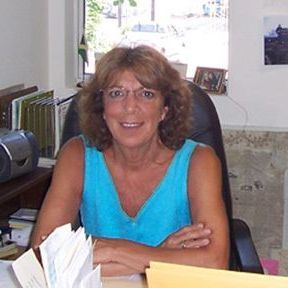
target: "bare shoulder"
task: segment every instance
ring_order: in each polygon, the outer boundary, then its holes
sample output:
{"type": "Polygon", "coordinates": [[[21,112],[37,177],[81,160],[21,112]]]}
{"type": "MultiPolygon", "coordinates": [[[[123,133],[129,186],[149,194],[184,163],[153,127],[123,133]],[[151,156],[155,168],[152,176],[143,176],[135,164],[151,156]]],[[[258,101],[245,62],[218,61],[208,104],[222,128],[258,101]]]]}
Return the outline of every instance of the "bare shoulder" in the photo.
{"type": "Polygon", "coordinates": [[[190,167],[190,168],[194,167],[198,167],[202,168],[208,166],[206,167],[213,166],[211,167],[219,166],[220,169],[220,161],[214,150],[214,149],[209,146],[200,144],[199,146],[198,144],[191,158],[190,167]]]}
{"type": "Polygon", "coordinates": [[[82,156],[84,152],[84,148],[83,141],[79,138],[81,137],[74,137],[70,139],[65,143],[60,151],[58,158],[63,157],[63,155],[68,156],[76,157],[78,156],[82,156]]]}
{"type": "Polygon", "coordinates": [[[73,184],[78,183],[78,187],[82,186],[82,181],[84,162],[84,148],[83,141],[79,137],[75,137],[66,142],[61,149],[57,158],[56,166],[55,166],[53,175],[52,184],[59,183],[63,185],[64,179],[68,179],[73,180],[73,184]]]}
{"type": "Polygon", "coordinates": [[[194,197],[198,197],[200,195],[210,195],[215,192],[215,193],[220,195],[222,177],[221,164],[219,159],[215,152],[211,147],[203,145],[198,145],[192,156],[190,161],[189,176],[189,195],[194,197]]]}

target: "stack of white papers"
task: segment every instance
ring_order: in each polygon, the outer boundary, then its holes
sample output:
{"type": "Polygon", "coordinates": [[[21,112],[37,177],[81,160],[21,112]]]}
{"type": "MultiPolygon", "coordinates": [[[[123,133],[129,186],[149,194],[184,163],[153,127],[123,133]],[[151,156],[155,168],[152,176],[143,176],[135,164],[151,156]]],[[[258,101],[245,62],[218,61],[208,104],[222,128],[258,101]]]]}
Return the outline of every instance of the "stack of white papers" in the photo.
{"type": "Polygon", "coordinates": [[[12,266],[18,280],[23,288],[29,287],[50,288],[89,288],[91,287],[96,288],[101,287],[100,268],[99,264],[93,271],[93,249],[91,235],[87,238],[83,228],[81,227],[76,231],[72,231],[71,224],[67,224],[55,229],[40,246],[40,250],[42,265],[39,263],[32,249],[29,250],[13,262],[12,266]]]}

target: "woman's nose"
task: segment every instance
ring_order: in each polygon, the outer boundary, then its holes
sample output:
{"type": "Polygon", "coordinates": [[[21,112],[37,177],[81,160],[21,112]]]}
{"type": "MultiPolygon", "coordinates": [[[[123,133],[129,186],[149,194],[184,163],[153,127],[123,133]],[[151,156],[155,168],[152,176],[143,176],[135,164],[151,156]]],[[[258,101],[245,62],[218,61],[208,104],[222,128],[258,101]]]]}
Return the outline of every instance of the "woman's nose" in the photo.
{"type": "Polygon", "coordinates": [[[130,113],[135,111],[136,110],[138,106],[138,102],[136,97],[133,92],[131,93],[130,91],[127,96],[124,102],[124,107],[128,113],[129,111],[130,113]]]}

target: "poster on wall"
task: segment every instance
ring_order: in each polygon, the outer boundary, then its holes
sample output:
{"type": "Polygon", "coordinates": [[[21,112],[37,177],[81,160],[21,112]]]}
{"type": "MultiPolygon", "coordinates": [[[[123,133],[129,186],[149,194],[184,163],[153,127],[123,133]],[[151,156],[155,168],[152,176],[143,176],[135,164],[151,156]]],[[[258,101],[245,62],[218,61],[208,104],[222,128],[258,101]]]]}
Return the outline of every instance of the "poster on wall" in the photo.
{"type": "Polygon", "coordinates": [[[268,16],[264,17],[264,61],[265,65],[288,65],[288,15],[274,15],[272,16],[268,16]]]}

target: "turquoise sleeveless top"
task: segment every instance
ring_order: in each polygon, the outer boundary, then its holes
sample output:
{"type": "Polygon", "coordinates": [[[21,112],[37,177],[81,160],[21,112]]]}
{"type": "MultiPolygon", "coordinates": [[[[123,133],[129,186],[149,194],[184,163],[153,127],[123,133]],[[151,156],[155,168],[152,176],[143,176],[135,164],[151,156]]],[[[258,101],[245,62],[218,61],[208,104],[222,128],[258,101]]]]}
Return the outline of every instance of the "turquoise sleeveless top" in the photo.
{"type": "Polygon", "coordinates": [[[151,195],[139,210],[135,217],[128,216],[122,208],[119,199],[114,183],[105,161],[103,153],[99,151],[94,147],[89,146],[84,139],[85,147],[85,167],[82,200],[80,211],[82,223],[85,229],[86,233],[97,237],[118,238],[130,240],[151,246],[157,246],[168,237],[171,233],[175,232],[181,228],[192,223],[187,190],[189,164],[191,155],[198,144],[191,140],[186,140],[184,144],[175,154],[164,176],[151,195]]]}

